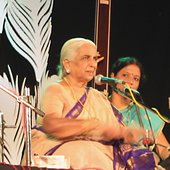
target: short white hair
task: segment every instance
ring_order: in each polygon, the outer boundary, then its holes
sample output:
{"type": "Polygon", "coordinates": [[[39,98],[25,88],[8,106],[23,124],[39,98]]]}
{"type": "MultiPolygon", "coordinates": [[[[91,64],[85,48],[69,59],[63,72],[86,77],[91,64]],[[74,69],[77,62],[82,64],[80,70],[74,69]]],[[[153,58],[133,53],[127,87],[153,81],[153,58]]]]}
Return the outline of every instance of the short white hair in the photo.
{"type": "Polygon", "coordinates": [[[88,39],[82,38],[73,38],[68,40],[63,44],[63,45],[61,49],[60,56],[60,67],[61,65],[60,71],[60,75],[58,75],[62,78],[66,75],[66,71],[63,65],[63,61],[66,59],[74,59],[74,58],[76,55],[76,50],[83,45],[88,43],[93,45],[96,46],[94,42],[88,39]]]}

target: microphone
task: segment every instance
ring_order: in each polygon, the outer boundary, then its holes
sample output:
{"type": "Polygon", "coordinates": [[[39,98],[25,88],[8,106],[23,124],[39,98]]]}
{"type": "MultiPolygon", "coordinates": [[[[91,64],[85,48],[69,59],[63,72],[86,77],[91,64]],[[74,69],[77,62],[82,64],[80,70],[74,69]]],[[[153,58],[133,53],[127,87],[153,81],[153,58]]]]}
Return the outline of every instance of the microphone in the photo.
{"type": "Polygon", "coordinates": [[[104,76],[100,74],[96,76],[95,77],[95,83],[98,85],[106,84],[107,83],[113,85],[111,84],[119,83],[124,84],[126,83],[122,80],[121,80],[114,78],[104,77],[104,76]]]}
{"type": "MultiPolygon", "coordinates": [[[[140,92],[132,88],[130,88],[130,90],[131,90],[133,94],[138,95],[140,95],[140,92]]],[[[128,87],[125,87],[124,90],[126,93],[129,93],[129,89],[128,87]]]]}
{"type": "Polygon", "coordinates": [[[137,101],[143,104],[144,104],[144,102],[140,93],[140,92],[132,88],[129,89],[126,85],[124,88],[124,92],[129,96],[132,96],[130,94],[130,90],[131,90],[137,101]]]}

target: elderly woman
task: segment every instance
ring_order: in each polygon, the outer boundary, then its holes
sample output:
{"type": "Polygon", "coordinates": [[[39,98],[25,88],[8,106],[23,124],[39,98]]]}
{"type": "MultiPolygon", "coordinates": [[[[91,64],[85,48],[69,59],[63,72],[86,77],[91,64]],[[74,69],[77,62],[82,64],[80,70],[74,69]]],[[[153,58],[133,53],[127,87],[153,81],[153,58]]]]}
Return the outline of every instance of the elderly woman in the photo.
{"type": "Polygon", "coordinates": [[[61,68],[60,81],[52,84],[46,88],[41,104],[41,108],[45,115],[42,121],[42,127],[32,130],[32,155],[64,155],[65,157],[70,159],[71,168],[76,169],[95,169],[112,170],[114,169],[119,170],[128,168],[131,169],[142,169],[153,170],[155,166],[155,162],[152,153],[147,149],[134,150],[134,145],[137,145],[139,140],[144,137],[144,131],[140,128],[128,128],[122,125],[118,120],[116,110],[112,108],[110,103],[106,96],[102,93],[86,85],[95,77],[98,60],[100,56],[94,43],[90,40],[82,38],[74,38],[66,41],[61,50],[61,56],[60,60],[61,68]]]}

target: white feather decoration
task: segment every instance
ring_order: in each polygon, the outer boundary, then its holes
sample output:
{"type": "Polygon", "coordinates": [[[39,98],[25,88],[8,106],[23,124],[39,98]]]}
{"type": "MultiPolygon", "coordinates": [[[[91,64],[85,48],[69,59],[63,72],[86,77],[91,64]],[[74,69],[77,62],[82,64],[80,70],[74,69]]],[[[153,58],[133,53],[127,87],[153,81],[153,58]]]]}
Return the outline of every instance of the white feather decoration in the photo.
{"type": "Polygon", "coordinates": [[[49,57],[49,50],[51,42],[50,39],[52,26],[51,25],[51,16],[53,4],[53,0],[10,0],[8,4],[7,13],[5,21],[5,30],[8,38],[10,42],[15,49],[17,51],[26,59],[27,59],[32,66],[34,70],[36,77],[37,82],[39,82],[41,78],[41,77],[46,70],[48,57],[49,57]]]}
{"type": "Polygon", "coordinates": [[[6,10],[7,0],[0,0],[0,34],[1,34],[3,30],[3,26],[4,20],[6,14],[6,10]]]}
{"type": "Polygon", "coordinates": [[[10,75],[10,81],[8,78],[6,74],[4,72],[3,76],[0,76],[0,86],[1,84],[0,93],[0,109],[3,114],[4,119],[5,123],[4,133],[3,134],[1,130],[1,139],[2,137],[2,133],[4,137],[4,153],[2,153],[2,146],[1,149],[1,160],[5,159],[4,160],[4,162],[14,164],[20,164],[22,153],[24,146],[24,135],[22,125],[21,126],[22,120],[22,115],[20,112],[20,105],[17,101],[15,97],[16,94],[16,96],[19,94],[23,95],[24,91],[25,80],[23,80],[23,83],[21,89],[21,93],[19,92],[18,85],[18,76],[16,76],[15,82],[11,71],[9,67],[8,66],[10,75]],[[11,94],[7,92],[11,90],[11,94]],[[14,96],[10,95],[14,93],[14,96]]]}

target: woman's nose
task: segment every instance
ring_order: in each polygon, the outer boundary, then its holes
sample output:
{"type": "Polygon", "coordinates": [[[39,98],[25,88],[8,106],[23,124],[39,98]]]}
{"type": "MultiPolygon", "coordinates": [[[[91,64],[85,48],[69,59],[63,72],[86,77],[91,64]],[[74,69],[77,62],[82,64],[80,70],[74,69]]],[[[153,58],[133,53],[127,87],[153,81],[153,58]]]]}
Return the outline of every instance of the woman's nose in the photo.
{"type": "Polygon", "coordinates": [[[131,77],[129,77],[127,81],[130,85],[133,85],[134,83],[134,79],[131,77]]]}
{"type": "Polygon", "coordinates": [[[97,65],[97,61],[94,59],[92,59],[88,62],[90,62],[90,66],[96,67],[97,65]]]}

